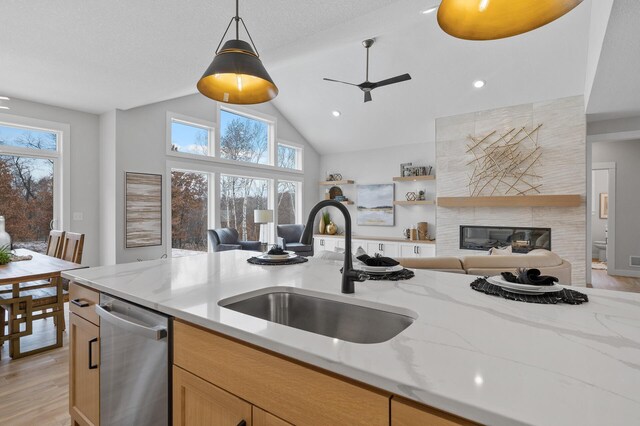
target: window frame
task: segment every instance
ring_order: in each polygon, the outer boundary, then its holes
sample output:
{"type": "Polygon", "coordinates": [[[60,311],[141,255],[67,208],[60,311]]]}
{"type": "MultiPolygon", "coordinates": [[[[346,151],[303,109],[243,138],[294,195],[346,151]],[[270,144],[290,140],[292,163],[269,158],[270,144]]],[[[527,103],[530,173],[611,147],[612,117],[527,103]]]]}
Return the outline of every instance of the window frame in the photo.
{"type": "Polygon", "coordinates": [[[276,139],[276,145],[274,167],[279,170],[293,173],[297,173],[304,174],[304,145],[298,143],[292,142],[282,139],[276,139]],[[296,149],[296,164],[299,164],[299,168],[295,168],[295,169],[277,166],[277,162],[278,148],[281,145],[290,148],[296,149]]]}
{"type": "Polygon", "coordinates": [[[56,122],[8,114],[0,113],[0,122],[2,126],[55,133],[57,137],[56,150],[49,150],[10,146],[4,145],[0,146],[0,155],[18,156],[52,160],[54,167],[53,229],[61,229],[70,228],[71,223],[70,182],[70,125],[56,122]]]}
{"type": "Polygon", "coordinates": [[[214,158],[216,150],[215,147],[216,143],[216,128],[215,123],[180,114],[167,111],[166,128],[166,140],[165,144],[166,148],[166,154],[172,156],[200,160],[208,160],[214,158]],[[189,126],[203,129],[207,131],[208,135],[208,155],[201,155],[197,154],[174,151],[171,150],[172,144],[172,126],[173,122],[177,122],[189,126]]]}

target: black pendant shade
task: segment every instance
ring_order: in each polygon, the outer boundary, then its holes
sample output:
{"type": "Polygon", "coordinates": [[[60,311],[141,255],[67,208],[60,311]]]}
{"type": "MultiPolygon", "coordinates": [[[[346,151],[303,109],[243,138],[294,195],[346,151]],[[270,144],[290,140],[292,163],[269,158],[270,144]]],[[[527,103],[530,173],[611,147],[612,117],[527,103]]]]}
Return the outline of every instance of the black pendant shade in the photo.
{"type": "MultiPolygon", "coordinates": [[[[197,88],[203,95],[220,102],[235,104],[255,104],[270,101],[278,95],[278,89],[263,65],[258,55],[251,44],[239,39],[239,26],[241,22],[245,29],[244,23],[238,15],[238,4],[236,0],[236,16],[231,20],[229,27],[235,20],[236,28],[236,39],[226,41],[221,49],[217,49],[215,57],[197,84],[197,88]]],[[[229,26],[222,39],[226,36],[229,26]]]]}

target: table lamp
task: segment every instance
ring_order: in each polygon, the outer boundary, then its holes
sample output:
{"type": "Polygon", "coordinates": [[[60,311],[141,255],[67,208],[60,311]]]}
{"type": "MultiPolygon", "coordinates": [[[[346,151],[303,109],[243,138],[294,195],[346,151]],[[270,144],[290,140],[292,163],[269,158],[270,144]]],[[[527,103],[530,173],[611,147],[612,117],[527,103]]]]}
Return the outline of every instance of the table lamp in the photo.
{"type": "Polygon", "coordinates": [[[263,242],[264,237],[263,228],[263,224],[273,223],[273,210],[268,209],[262,210],[257,208],[254,212],[254,223],[260,225],[260,240],[263,244],[268,245],[268,243],[263,242]]]}

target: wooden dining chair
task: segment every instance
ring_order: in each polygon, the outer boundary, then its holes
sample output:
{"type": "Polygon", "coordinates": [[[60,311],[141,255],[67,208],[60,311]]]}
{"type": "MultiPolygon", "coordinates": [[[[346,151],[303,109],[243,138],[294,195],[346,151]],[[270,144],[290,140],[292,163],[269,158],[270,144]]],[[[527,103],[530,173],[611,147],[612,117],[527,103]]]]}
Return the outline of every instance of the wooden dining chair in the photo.
{"type": "Polygon", "coordinates": [[[65,236],[65,231],[51,230],[47,242],[47,250],[45,254],[52,257],[61,258],[62,254],[65,236]]]}
{"type": "Polygon", "coordinates": [[[58,258],[68,261],[80,264],[82,261],[83,250],[85,234],[76,233],[72,232],[66,232],[64,235],[64,241],[62,247],[61,254],[58,258]]]}

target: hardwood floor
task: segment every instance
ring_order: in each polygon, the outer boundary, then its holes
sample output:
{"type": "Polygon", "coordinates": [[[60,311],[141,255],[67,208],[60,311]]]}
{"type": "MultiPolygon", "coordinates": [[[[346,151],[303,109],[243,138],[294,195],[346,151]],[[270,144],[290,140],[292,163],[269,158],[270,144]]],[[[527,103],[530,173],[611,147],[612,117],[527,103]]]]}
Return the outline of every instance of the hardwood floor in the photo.
{"type": "MultiPolygon", "coordinates": [[[[8,343],[4,344],[0,350],[0,425],[7,426],[30,426],[34,425],[69,426],[71,422],[68,411],[68,335],[65,330],[64,337],[64,347],[12,361],[9,355],[8,343]]],[[[55,341],[55,333],[53,325],[53,319],[49,319],[34,322],[33,335],[23,339],[24,350],[28,350],[30,346],[42,346],[55,341]]],[[[68,310],[65,308],[65,317],[68,325],[68,310]]]]}
{"type": "Polygon", "coordinates": [[[591,279],[592,283],[587,285],[587,287],[593,288],[640,293],[640,278],[613,276],[608,275],[606,270],[600,270],[592,269],[592,277],[591,279]]]}

